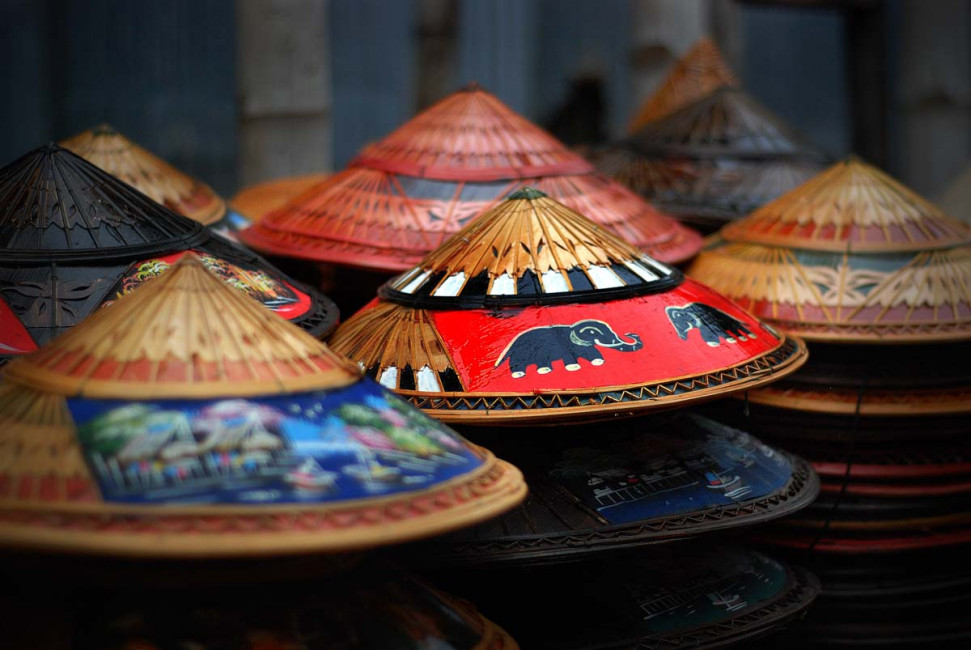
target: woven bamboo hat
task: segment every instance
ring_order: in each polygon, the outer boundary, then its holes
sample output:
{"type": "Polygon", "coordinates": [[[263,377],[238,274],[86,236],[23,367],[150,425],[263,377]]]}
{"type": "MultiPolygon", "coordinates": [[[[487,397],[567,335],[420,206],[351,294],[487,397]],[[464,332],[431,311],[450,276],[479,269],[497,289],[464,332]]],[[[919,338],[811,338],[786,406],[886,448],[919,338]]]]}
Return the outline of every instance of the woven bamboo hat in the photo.
{"type": "Polygon", "coordinates": [[[543,193],[529,188],[519,191],[459,232],[414,268],[384,285],[379,298],[349,319],[333,336],[333,349],[358,362],[372,376],[436,417],[455,422],[529,421],[605,417],[695,401],[758,385],[794,370],[805,360],[802,342],[775,333],[729,301],[649,257],[543,193]]]}
{"type": "Polygon", "coordinates": [[[228,208],[225,200],[216,194],[208,185],[183,173],[107,125],[101,125],[77,134],[62,142],[61,146],[71,151],[132,186],[152,199],[177,213],[221,231],[236,230],[248,226],[250,221],[228,208]]]}
{"type": "Polygon", "coordinates": [[[714,42],[708,38],[702,38],[676,63],[657,89],[637,112],[629,124],[629,131],[634,134],[649,123],[667,116],[686,105],[701,98],[722,86],[738,86],[738,80],[714,42]]]}
{"type": "Polygon", "coordinates": [[[0,360],[32,350],[71,327],[101,307],[163,271],[187,251],[194,250],[207,266],[229,283],[315,335],[325,335],[337,324],[337,308],[325,296],[288,278],[257,255],[231,243],[194,221],[180,216],[78,156],[55,145],[37,148],[0,170],[0,360]]]}
{"type": "Polygon", "coordinates": [[[723,228],[690,269],[690,274],[738,302],[769,323],[814,342],[814,358],[801,373],[780,385],[751,393],[752,400],[777,406],[833,413],[889,416],[967,412],[971,406],[971,378],[963,364],[949,364],[944,360],[961,354],[971,336],[971,226],[946,214],[876,168],[853,158],[835,165],[746,218],[723,228]],[[866,349],[874,344],[901,344],[892,351],[866,349]]]}
{"type": "Polygon", "coordinates": [[[526,490],[518,471],[387,393],[310,336],[229,287],[190,254],[162,275],[37,351],[7,365],[0,392],[0,542],[69,551],[161,556],[236,555],[345,550],[411,539],[481,521],[519,502],[526,490]]]}
{"type": "Polygon", "coordinates": [[[744,219],[726,226],[691,268],[690,274],[745,306],[766,321],[813,341],[880,343],[968,340],[971,334],[971,227],[949,216],[883,172],[859,160],[853,158],[837,164],[744,219]]]}
{"type": "Polygon", "coordinates": [[[822,169],[825,158],[822,153],[770,111],[740,89],[724,86],[665,117],[650,123],[628,139],[602,149],[593,156],[598,169],[644,196],[662,209],[682,219],[710,230],[742,216],[804,182],[822,169]]]}
{"type": "Polygon", "coordinates": [[[510,109],[491,94],[472,84],[427,109],[384,139],[364,149],[347,170],[337,174],[281,208],[270,213],[241,236],[248,245],[268,253],[378,270],[403,271],[414,265],[472,219],[497,204],[507,194],[529,184],[585,214],[604,227],[665,262],[678,262],[692,257],[701,246],[698,234],[678,224],[620,185],[595,172],[591,165],[543,130],[510,109]]]}

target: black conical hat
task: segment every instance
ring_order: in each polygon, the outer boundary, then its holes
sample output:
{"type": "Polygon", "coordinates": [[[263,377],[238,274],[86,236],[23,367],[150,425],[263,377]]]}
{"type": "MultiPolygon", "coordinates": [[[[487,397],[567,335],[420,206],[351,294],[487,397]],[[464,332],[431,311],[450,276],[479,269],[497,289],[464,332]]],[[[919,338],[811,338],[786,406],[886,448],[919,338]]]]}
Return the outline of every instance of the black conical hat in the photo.
{"type": "Polygon", "coordinates": [[[80,260],[88,258],[106,259],[119,255],[127,257],[186,247],[209,237],[203,226],[156,203],[142,193],[67,150],[53,144],[34,149],[0,170],[0,260],[80,260]]]}
{"type": "Polygon", "coordinates": [[[732,87],[724,86],[662,119],[647,125],[631,137],[631,141],[640,151],[694,157],[761,157],[765,156],[820,160],[825,157],[807,138],[785,123],[782,119],[742,90],[732,87]]]}

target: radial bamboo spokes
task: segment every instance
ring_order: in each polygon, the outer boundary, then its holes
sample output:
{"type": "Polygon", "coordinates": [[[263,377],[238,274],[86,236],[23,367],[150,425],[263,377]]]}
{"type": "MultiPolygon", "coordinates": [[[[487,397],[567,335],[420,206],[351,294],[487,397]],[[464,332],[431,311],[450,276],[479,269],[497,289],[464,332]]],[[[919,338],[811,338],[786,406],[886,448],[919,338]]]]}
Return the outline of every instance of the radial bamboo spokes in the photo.
{"type": "Polygon", "coordinates": [[[590,164],[542,129],[509,108],[496,98],[476,85],[472,84],[462,91],[454,93],[420,114],[385,138],[364,150],[358,163],[372,168],[445,180],[494,180],[512,177],[531,177],[561,173],[586,173],[592,171],[590,164]]]}
{"type": "Polygon", "coordinates": [[[241,396],[271,394],[295,390],[325,389],[348,384],[356,379],[356,373],[317,340],[211,274],[194,255],[187,255],[159,278],[128,294],[33,354],[11,363],[5,372],[10,380],[60,394],[107,398],[208,397],[230,393],[241,396]]]}
{"type": "Polygon", "coordinates": [[[528,270],[541,275],[548,271],[567,271],[574,268],[586,269],[594,265],[602,266],[640,259],[643,255],[626,243],[568,208],[535,191],[526,190],[515,195],[478,219],[425,258],[422,269],[450,274],[462,272],[468,277],[474,277],[485,271],[493,278],[506,274],[518,278],[528,270]]]}
{"type": "Polygon", "coordinates": [[[739,302],[770,322],[812,340],[878,341],[963,340],[971,337],[971,247],[876,255],[822,252],[815,253],[758,244],[716,242],[691,265],[690,273],[721,293],[739,302]]]}
{"type": "Polygon", "coordinates": [[[207,185],[186,175],[108,126],[103,125],[80,133],[64,141],[62,146],[124,181],[163,205],[198,222],[208,225],[216,222],[226,214],[227,208],[225,201],[214,193],[207,185]]]}
{"type": "MultiPolygon", "coordinates": [[[[0,385],[0,429],[4,430],[0,438],[0,476],[16,478],[27,476],[38,478],[55,477],[61,480],[83,478],[87,483],[89,474],[81,451],[74,435],[73,425],[64,397],[32,390],[26,387],[6,383],[0,385]]],[[[39,488],[41,483],[38,479],[34,487],[39,488]]]]}
{"type": "Polygon", "coordinates": [[[62,260],[96,256],[103,259],[114,254],[138,255],[140,251],[172,249],[203,236],[204,231],[201,225],[177,215],[113,176],[67,150],[53,144],[33,150],[0,170],[0,259],[27,255],[32,262],[56,258],[62,260]]]}
{"type": "Polygon", "coordinates": [[[346,323],[333,343],[334,351],[355,359],[365,368],[402,368],[411,367],[417,370],[427,367],[439,374],[450,370],[453,365],[432,322],[428,312],[409,308],[386,302],[381,302],[370,309],[361,311],[346,323]]]}
{"type": "Polygon", "coordinates": [[[734,86],[738,84],[737,78],[729,67],[715,43],[709,38],[702,38],[678,61],[658,88],[637,113],[629,125],[629,131],[633,134],[648,123],[662,118],[722,86],[734,86]]]}
{"type": "Polygon", "coordinates": [[[694,158],[727,157],[754,158],[784,156],[803,159],[821,159],[822,155],[813,145],[760,103],[739,89],[725,86],[688,105],[665,118],[648,124],[630,139],[639,150],[654,154],[673,156],[681,155],[694,158]]]}
{"type": "Polygon", "coordinates": [[[807,182],[724,229],[722,236],[729,241],[748,242],[813,250],[869,252],[909,251],[951,247],[971,242],[971,228],[965,223],[946,215],[938,208],[880,170],[859,160],[852,159],[834,165],[807,182]]]}

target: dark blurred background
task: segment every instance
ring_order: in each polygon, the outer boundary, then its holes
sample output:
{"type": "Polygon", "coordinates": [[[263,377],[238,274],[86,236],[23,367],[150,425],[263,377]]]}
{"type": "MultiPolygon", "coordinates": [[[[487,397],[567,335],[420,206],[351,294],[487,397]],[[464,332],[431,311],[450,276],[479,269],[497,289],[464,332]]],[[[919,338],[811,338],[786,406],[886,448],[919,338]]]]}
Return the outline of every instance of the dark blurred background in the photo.
{"type": "Polygon", "coordinates": [[[717,41],[749,91],[836,157],[854,151],[895,174],[920,192],[936,198],[970,161],[971,146],[971,0],[739,1],[735,0],[140,0],[0,0],[0,88],[0,160],[3,164],[38,144],[60,139],[105,121],[182,169],[203,178],[224,194],[264,179],[340,168],[366,142],[381,137],[424,107],[470,80],[476,80],[515,108],[576,145],[622,135],[632,113],[697,37],[709,35],[717,41]]]}

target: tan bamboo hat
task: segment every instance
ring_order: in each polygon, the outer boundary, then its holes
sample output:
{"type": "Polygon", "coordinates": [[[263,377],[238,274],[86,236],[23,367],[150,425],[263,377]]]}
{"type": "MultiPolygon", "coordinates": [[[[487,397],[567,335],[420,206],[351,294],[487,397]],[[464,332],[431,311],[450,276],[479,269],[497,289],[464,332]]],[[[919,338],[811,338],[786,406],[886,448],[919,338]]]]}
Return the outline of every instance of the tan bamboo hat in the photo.
{"type": "Polygon", "coordinates": [[[61,551],[151,556],[223,556],[347,550],[403,541],[482,521],[520,502],[526,490],[520,472],[374,385],[314,338],[223,283],[190,254],[165,273],[35,352],[10,363],[0,384],[0,543],[61,551]]]}
{"type": "Polygon", "coordinates": [[[629,125],[629,131],[634,134],[647,124],[667,116],[686,105],[704,96],[722,86],[738,86],[738,80],[715,43],[709,38],[702,38],[674,65],[660,85],[636,113],[629,125]]]}

